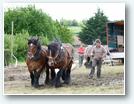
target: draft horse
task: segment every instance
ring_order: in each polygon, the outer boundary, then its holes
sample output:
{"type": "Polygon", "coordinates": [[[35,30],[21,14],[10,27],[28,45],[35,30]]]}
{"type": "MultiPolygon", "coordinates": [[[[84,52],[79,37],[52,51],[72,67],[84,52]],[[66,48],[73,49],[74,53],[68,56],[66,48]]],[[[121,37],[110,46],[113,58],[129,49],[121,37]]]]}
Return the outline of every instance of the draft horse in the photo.
{"type": "Polygon", "coordinates": [[[48,47],[48,65],[50,69],[54,71],[51,71],[52,83],[55,87],[60,87],[61,85],[60,79],[62,76],[62,80],[63,79],[65,84],[69,84],[70,82],[70,77],[71,69],[73,62],[73,56],[72,54],[73,48],[68,45],[64,46],[66,45],[63,46],[60,42],[53,42],[49,44],[48,47]],[[56,75],[54,73],[56,69],[60,69],[59,70],[56,75]]]}
{"type": "MultiPolygon", "coordinates": [[[[37,37],[33,37],[29,39],[28,40],[28,49],[26,62],[28,69],[28,70],[30,74],[31,81],[31,85],[36,88],[39,87],[39,79],[41,72],[45,69],[47,62],[47,49],[46,49],[42,47],[41,46],[38,38],[37,37]]],[[[48,83],[49,79],[49,74],[47,69],[46,72],[46,78],[45,83],[48,83]]]]}

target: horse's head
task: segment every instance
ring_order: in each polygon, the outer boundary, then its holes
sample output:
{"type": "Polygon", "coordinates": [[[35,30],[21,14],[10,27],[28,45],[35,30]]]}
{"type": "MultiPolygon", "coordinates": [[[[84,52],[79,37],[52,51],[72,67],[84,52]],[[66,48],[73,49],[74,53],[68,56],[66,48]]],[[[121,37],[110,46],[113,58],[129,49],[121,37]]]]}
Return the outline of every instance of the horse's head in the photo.
{"type": "Polygon", "coordinates": [[[39,41],[39,39],[35,37],[31,37],[33,38],[28,39],[28,58],[31,59],[34,57],[38,49],[39,50],[41,47],[39,41]]]}
{"type": "Polygon", "coordinates": [[[53,65],[57,62],[55,61],[58,56],[59,56],[61,48],[62,48],[61,44],[57,42],[55,42],[48,45],[48,62],[49,66],[55,66],[53,65]]]}

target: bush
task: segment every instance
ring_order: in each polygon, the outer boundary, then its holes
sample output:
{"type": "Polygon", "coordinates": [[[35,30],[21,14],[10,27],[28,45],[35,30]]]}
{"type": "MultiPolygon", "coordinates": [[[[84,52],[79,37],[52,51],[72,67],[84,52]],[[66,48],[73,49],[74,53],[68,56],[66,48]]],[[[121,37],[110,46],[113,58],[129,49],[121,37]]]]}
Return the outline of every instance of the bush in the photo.
{"type": "Polygon", "coordinates": [[[5,50],[9,50],[5,55],[5,60],[8,60],[8,62],[11,62],[9,56],[11,57],[11,39],[13,42],[13,52],[16,57],[18,60],[19,61],[23,61],[26,59],[27,53],[27,38],[29,38],[31,36],[39,36],[40,40],[42,45],[46,45],[50,43],[48,42],[55,40],[53,39],[58,38],[64,43],[73,43],[73,36],[71,32],[67,27],[62,25],[57,21],[52,20],[52,18],[41,10],[36,9],[35,6],[30,5],[27,7],[23,7],[12,9],[8,9],[8,10],[4,12],[4,31],[5,33],[4,40],[5,47],[4,45],[5,50]],[[12,38],[10,34],[11,30],[11,24],[12,20],[14,24],[14,35],[12,38]],[[7,53],[8,55],[6,55],[7,53]]]}
{"type": "MultiPolygon", "coordinates": [[[[9,35],[5,34],[4,37],[4,41],[5,39],[4,44],[4,49],[8,50],[6,49],[8,49],[11,54],[11,52],[12,48],[11,50],[12,47],[11,46],[12,43],[10,42],[13,42],[13,53],[19,61],[24,61],[26,57],[27,47],[27,40],[29,36],[28,32],[24,32],[21,34],[22,33],[17,34],[12,37],[10,36],[12,35],[9,35]]],[[[10,63],[11,61],[9,57],[5,57],[5,60],[9,61],[10,63]]],[[[10,56],[11,58],[11,55],[10,56]]]]}
{"type": "MultiPolygon", "coordinates": [[[[22,32],[24,33],[21,33],[14,35],[12,39],[13,43],[13,53],[18,60],[18,61],[22,61],[21,62],[26,60],[27,54],[27,48],[28,50],[27,43],[27,39],[31,37],[32,36],[29,36],[28,32],[24,31],[22,32]]],[[[4,53],[5,60],[4,58],[5,65],[9,65],[7,64],[12,63],[11,58],[11,35],[5,34],[4,37],[4,41],[5,39],[4,43],[4,47],[5,51],[4,50],[5,54],[4,53]]],[[[49,44],[49,39],[47,37],[41,36],[39,38],[42,45],[46,45],[49,44]]]]}
{"type": "Polygon", "coordinates": [[[39,35],[38,36],[42,35],[46,37],[50,40],[52,40],[57,36],[62,35],[66,34],[64,35],[69,35],[70,37],[70,31],[68,31],[68,30],[63,27],[65,26],[59,25],[58,21],[54,21],[50,16],[45,13],[40,9],[36,9],[34,5],[30,5],[26,7],[22,7],[13,9],[8,9],[8,10],[4,12],[4,30],[5,34],[10,34],[11,30],[11,23],[13,20],[14,26],[14,34],[22,33],[24,29],[25,30],[28,31],[29,34],[33,36],[39,35]]]}

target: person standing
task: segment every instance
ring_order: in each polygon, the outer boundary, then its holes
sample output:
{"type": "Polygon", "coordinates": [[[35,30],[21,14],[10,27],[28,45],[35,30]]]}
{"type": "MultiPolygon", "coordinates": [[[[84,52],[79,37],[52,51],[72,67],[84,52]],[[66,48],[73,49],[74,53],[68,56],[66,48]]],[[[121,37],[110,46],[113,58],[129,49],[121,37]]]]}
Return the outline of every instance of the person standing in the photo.
{"type": "Polygon", "coordinates": [[[105,49],[101,44],[101,43],[100,39],[96,39],[95,44],[95,45],[92,50],[91,53],[92,58],[93,56],[92,67],[89,75],[89,79],[93,78],[95,72],[95,68],[97,65],[97,78],[100,78],[101,76],[101,68],[103,59],[106,57],[106,53],[107,53],[105,49]]]}
{"type": "Polygon", "coordinates": [[[84,48],[82,44],[81,44],[79,48],[78,47],[79,60],[79,67],[81,67],[83,63],[84,55],[85,48],[84,48]]]}

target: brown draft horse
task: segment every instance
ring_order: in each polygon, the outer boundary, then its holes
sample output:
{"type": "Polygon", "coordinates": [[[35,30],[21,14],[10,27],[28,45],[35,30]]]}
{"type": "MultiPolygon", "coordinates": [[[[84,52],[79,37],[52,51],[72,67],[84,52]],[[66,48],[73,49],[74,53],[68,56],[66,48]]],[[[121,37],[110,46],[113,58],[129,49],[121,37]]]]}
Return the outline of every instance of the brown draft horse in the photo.
{"type": "Polygon", "coordinates": [[[60,42],[52,42],[52,43],[48,45],[48,64],[50,69],[53,70],[54,70],[52,73],[51,71],[52,83],[55,87],[60,87],[61,85],[60,79],[62,76],[62,80],[63,79],[65,84],[69,84],[70,82],[70,77],[71,69],[73,62],[73,56],[72,54],[73,48],[68,45],[64,46],[66,45],[63,46],[60,42]],[[59,70],[56,75],[53,72],[57,69],[59,69],[59,70]],[[72,50],[71,51],[70,53],[68,49],[72,50]],[[53,73],[53,76],[52,74],[53,73]]]}
{"type": "MultiPolygon", "coordinates": [[[[41,47],[40,42],[39,44],[39,39],[37,37],[33,37],[30,39],[28,39],[28,50],[26,63],[28,68],[29,74],[30,72],[31,81],[31,85],[34,87],[38,87],[39,85],[39,79],[40,75],[43,70],[43,68],[44,70],[47,62],[47,58],[46,56],[47,54],[47,50],[45,48],[41,47]]],[[[46,78],[45,83],[48,83],[49,79],[49,74],[47,69],[46,72],[46,78]]]]}

